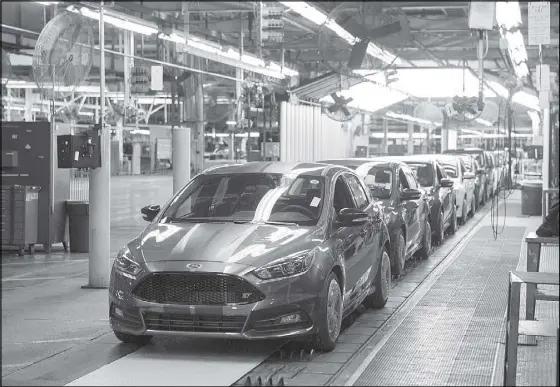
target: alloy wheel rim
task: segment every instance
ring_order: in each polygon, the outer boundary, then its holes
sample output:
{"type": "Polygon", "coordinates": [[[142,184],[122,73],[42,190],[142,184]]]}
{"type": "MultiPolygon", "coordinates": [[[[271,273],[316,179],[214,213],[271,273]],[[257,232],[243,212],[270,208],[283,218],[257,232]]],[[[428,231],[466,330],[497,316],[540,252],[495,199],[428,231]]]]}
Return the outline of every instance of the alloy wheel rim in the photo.
{"type": "Polygon", "coordinates": [[[341,307],[342,305],[340,288],[337,282],[333,279],[329,285],[327,300],[327,325],[329,337],[332,342],[336,340],[338,336],[340,331],[341,321],[341,307]]]}

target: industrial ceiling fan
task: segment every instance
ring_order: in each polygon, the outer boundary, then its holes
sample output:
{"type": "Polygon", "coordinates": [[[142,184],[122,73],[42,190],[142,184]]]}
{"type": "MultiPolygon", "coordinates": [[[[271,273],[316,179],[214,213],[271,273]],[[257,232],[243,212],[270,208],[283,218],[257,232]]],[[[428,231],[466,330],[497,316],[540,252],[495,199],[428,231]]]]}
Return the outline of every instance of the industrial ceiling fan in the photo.
{"type": "Polygon", "coordinates": [[[357,114],[357,110],[352,108],[348,106],[353,100],[353,98],[347,98],[343,97],[340,93],[333,92],[330,96],[334,103],[329,106],[323,105],[322,109],[323,113],[327,115],[331,119],[335,121],[342,122],[347,122],[352,120],[357,114]]]}
{"type": "Polygon", "coordinates": [[[45,99],[51,100],[51,128],[54,133],[55,113],[55,100],[71,96],[79,85],[83,82],[88,75],[92,65],[94,41],[92,28],[87,19],[81,15],[69,12],[64,12],[52,19],[43,29],[36,43],[33,59],[33,75],[36,83],[45,99]]]}

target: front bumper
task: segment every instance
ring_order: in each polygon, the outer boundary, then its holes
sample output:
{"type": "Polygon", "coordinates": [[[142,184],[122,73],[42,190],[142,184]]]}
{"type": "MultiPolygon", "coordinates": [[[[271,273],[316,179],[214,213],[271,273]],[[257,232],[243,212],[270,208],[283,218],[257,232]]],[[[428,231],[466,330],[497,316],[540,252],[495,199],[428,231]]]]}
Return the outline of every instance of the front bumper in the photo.
{"type": "MultiPolygon", "coordinates": [[[[250,268],[242,265],[204,262],[205,272],[234,275],[243,278],[266,296],[263,300],[248,304],[226,305],[195,305],[163,304],[144,301],[134,296],[132,292],[146,276],[133,280],[126,277],[114,269],[111,274],[111,280],[109,292],[110,314],[110,323],[113,330],[135,335],[176,335],[193,337],[255,339],[295,337],[311,334],[316,331],[316,318],[324,281],[323,274],[314,266],[301,275],[284,279],[268,281],[260,281],[250,273],[250,268]],[[299,314],[301,321],[282,324],[277,323],[281,317],[299,314]]],[[[150,265],[149,273],[185,272],[185,262],[165,262],[150,265]]]]}

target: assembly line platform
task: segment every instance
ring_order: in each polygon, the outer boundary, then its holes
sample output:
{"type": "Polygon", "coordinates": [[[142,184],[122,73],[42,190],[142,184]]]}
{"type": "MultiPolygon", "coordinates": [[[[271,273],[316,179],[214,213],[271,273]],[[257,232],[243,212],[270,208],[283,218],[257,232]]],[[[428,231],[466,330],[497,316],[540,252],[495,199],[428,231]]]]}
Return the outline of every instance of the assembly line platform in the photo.
{"type": "MultiPolygon", "coordinates": [[[[285,341],[260,341],[252,342],[174,338],[155,338],[145,347],[119,343],[108,325],[108,290],[80,289],[88,280],[87,254],[70,254],[55,248],[52,254],[44,255],[40,251],[33,257],[2,254],[2,385],[178,385],[191,386],[214,385],[243,385],[247,377],[277,380],[282,377],[287,386],[308,385],[501,385],[509,270],[524,269],[526,258],[524,236],[538,227],[541,218],[520,216],[520,194],[517,190],[507,198],[507,214],[501,202],[498,221],[499,234],[494,238],[489,203],[433,252],[428,261],[414,261],[407,269],[406,274],[394,283],[387,306],[380,310],[366,310],[347,323],[335,351],[303,359],[286,349],[285,341]]],[[[139,208],[149,204],[164,204],[172,195],[172,178],[168,176],[112,177],[111,251],[114,256],[122,246],[145,227],[139,208]]],[[[554,385],[556,374],[556,339],[538,339],[538,346],[519,346],[518,385],[554,385]]],[[[541,270],[558,272],[558,249],[544,247],[541,270]]],[[[537,302],[537,316],[558,321],[558,302],[537,302]]]]}

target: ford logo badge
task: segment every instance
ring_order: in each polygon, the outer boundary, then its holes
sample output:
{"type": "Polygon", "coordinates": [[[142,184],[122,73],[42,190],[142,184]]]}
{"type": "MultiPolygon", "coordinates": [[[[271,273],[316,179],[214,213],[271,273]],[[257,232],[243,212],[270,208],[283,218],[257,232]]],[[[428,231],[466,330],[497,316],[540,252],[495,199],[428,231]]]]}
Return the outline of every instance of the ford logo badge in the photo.
{"type": "Polygon", "coordinates": [[[186,268],[191,269],[198,269],[203,265],[195,263],[191,263],[186,265],[186,268]]]}

